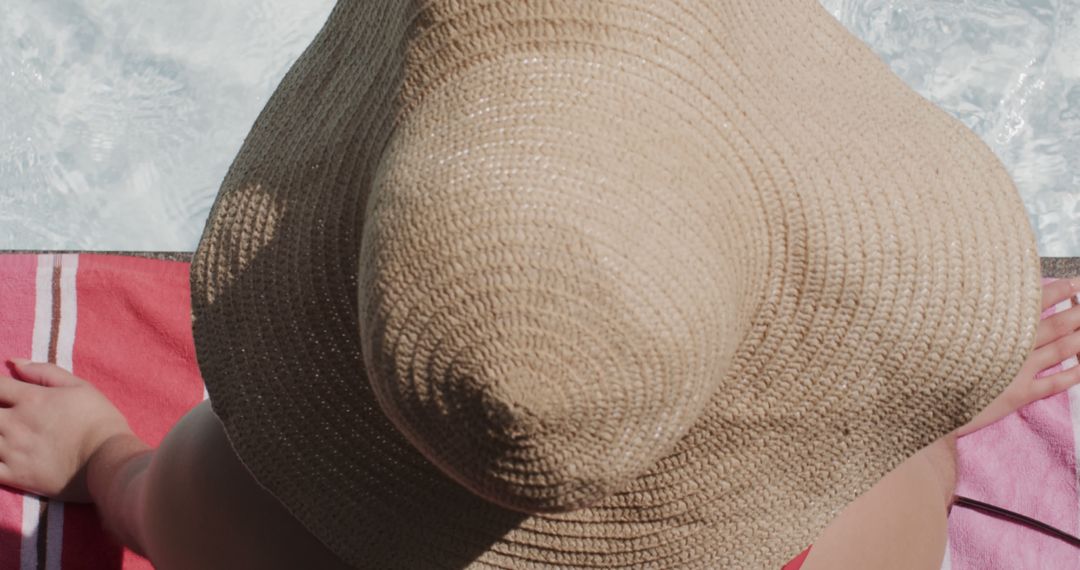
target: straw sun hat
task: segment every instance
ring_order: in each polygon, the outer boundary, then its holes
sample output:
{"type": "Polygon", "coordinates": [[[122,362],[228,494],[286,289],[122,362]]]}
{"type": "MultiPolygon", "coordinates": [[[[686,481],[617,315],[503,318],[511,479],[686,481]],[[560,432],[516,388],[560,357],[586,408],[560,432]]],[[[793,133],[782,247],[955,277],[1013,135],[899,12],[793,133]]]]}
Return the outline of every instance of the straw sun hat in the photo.
{"type": "Polygon", "coordinates": [[[1037,252],[1022,204],[1004,168],[979,138],[909,89],[814,0],[620,1],[340,0],[325,26],[291,69],[257,120],[223,183],[192,266],[193,326],[200,368],[235,451],[258,481],[335,553],[360,568],[776,568],[812,541],[839,511],[905,458],[970,418],[1004,389],[1033,345],[1040,290],[1037,252]]]}

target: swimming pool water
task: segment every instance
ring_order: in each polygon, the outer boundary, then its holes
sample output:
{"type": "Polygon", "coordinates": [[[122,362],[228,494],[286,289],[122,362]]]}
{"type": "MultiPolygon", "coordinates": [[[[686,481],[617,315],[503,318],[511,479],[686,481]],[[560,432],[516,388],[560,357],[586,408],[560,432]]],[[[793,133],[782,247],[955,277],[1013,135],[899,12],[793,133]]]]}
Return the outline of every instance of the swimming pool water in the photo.
{"type": "MultiPolygon", "coordinates": [[[[332,7],[334,0],[246,0],[233,2],[106,0],[4,0],[0,13],[0,248],[193,250],[223,175],[259,111],[287,68],[313,37],[332,7]]],[[[914,89],[964,122],[988,143],[1013,175],[1037,234],[1042,256],[1080,256],[1080,0],[820,0],[824,7],[883,58],[914,89]]]]}
{"type": "Polygon", "coordinates": [[[333,0],[254,0],[223,2],[184,0],[145,2],[134,0],[2,0],[0,7],[0,248],[193,250],[221,181],[249,128],[283,74],[315,34],[332,8],[333,0]]]}

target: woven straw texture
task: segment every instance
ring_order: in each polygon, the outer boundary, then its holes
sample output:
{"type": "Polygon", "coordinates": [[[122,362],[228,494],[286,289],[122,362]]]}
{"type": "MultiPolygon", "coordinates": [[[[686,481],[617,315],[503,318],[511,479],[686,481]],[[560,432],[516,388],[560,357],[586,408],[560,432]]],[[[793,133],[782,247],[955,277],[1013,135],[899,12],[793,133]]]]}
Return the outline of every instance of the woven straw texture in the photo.
{"type": "Polygon", "coordinates": [[[832,517],[901,461],[974,415],[1004,389],[1033,345],[1041,292],[1035,240],[1012,181],[989,149],[963,126],[914,93],[813,0],[620,1],[341,0],[320,33],[287,74],[254,125],[221,188],[192,265],[193,326],[198,358],[214,407],[243,463],[312,533],[357,568],[777,568],[814,539],[832,517]]]}

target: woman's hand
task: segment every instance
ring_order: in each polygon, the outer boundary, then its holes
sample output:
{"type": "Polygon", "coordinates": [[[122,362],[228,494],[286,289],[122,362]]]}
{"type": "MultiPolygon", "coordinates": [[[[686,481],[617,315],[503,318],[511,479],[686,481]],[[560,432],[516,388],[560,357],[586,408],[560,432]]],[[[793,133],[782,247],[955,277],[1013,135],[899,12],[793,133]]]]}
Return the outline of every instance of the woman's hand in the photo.
{"type": "Polygon", "coordinates": [[[55,365],[12,358],[19,379],[0,374],[0,484],[48,497],[73,502],[91,502],[86,479],[86,466],[92,455],[107,441],[115,437],[134,437],[126,418],[104,395],[88,382],[55,365]]]}
{"type": "MultiPolygon", "coordinates": [[[[972,420],[957,430],[958,437],[969,434],[1004,417],[1029,403],[1064,391],[1080,382],[1080,365],[1042,378],[1036,378],[1036,374],[1080,353],[1080,306],[1076,306],[1040,321],[1037,332],[1036,348],[1029,356],[1009,386],[972,420]]],[[[1043,310],[1080,293],[1080,279],[1055,281],[1043,287],[1043,310]]]]}

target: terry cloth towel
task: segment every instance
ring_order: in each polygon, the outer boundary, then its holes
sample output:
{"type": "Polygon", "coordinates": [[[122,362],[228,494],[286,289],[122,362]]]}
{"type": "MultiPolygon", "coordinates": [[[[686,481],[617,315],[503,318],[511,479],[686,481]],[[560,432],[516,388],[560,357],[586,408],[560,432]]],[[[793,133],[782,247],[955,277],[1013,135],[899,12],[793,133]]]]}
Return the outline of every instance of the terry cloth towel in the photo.
{"type": "MultiPolygon", "coordinates": [[[[957,441],[958,475],[956,494],[1006,509],[1042,522],[1074,536],[1080,536],[1080,405],[1080,386],[1074,386],[1067,391],[1033,403],[1002,419],[957,441]]],[[[943,569],[954,570],[1080,569],[1080,549],[1023,525],[954,506],[949,517],[949,546],[943,569]]],[[[1048,309],[1043,315],[1043,319],[1080,303],[1080,297],[1048,309]]],[[[1079,365],[1074,357],[1038,375],[1044,376],[1079,365]]]]}
{"type": "MultiPolygon", "coordinates": [[[[206,396],[195,360],[190,320],[189,274],[187,262],[163,261],[125,256],[86,254],[0,254],[0,360],[13,356],[53,362],[92,382],[120,409],[135,432],[148,444],[156,446],[177,420],[206,396]]],[[[0,570],[153,569],[147,560],[120,546],[101,526],[95,507],[45,500],[0,486],[0,570]]]]}

